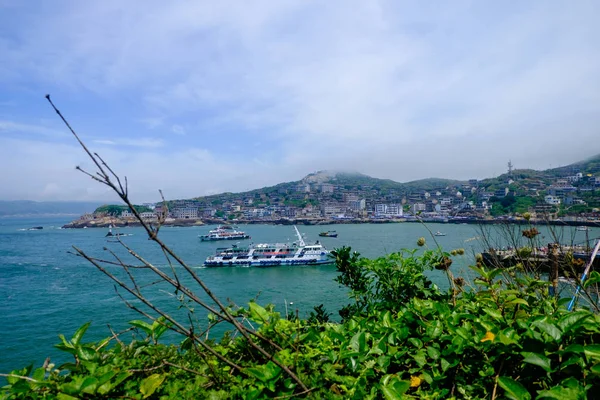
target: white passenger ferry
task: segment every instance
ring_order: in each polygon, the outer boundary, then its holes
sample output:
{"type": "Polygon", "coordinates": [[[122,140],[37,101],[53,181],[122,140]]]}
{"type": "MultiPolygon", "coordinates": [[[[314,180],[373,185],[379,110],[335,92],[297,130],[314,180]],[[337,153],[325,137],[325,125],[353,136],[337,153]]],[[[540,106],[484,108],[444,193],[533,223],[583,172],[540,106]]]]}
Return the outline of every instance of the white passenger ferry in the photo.
{"type": "Polygon", "coordinates": [[[213,230],[210,230],[207,235],[199,235],[200,241],[208,241],[231,240],[239,240],[248,239],[251,237],[249,235],[242,231],[237,230],[230,226],[226,225],[222,225],[213,230]]]}
{"type": "Polygon", "coordinates": [[[297,228],[295,228],[298,239],[296,242],[289,244],[257,244],[246,247],[239,247],[235,245],[229,248],[221,248],[217,249],[216,254],[207,258],[204,265],[210,267],[243,266],[264,267],[279,266],[314,265],[329,264],[333,263],[330,253],[324,246],[317,241],[315,244],[307,245],[304,241],[297,228]]]}

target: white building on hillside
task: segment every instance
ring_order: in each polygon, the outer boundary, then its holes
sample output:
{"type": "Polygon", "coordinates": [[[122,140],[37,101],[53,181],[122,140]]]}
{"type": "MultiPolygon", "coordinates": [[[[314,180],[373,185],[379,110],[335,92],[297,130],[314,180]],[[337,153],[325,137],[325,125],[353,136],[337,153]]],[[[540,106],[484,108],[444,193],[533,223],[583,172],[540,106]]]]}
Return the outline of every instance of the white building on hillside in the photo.
{"type": "Polygon", "coordinates": [[[561,202],[560,198],[557,197],[552,195],[546,195],[544,198],[544,200],[546,204],[555,205],[559,205],[561,202]]]}

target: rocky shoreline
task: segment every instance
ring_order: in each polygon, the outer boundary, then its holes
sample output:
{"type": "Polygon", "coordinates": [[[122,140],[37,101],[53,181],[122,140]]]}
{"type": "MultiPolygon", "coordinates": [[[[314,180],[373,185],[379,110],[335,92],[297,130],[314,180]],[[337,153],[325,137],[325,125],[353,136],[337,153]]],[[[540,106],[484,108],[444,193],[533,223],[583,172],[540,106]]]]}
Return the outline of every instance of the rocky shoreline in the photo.
{"type": "MultiPolygon", "coordinates": [[[[175,219],[169,218],[164,222],[163,226],[187,227],[194,226],[226,224],[253,224],[276,225],[324,225],[347,224],[379,224],[413,222],[422,223],[484,224],[514,224],[529,225],[581,226],[596,227],[600,227],[600,221],[586,221],[538,220],[512,219],[503,218],[489,219],[426,219],[422,220],[405,218],[391,219],[343,219],[339,220],[321,219],[289,219],[285,218],[269,220],[261,219],[252,220],[224,221],[221,219],[207,218],[201,219],[175,219]]],[[[90,220],[76,220],[64,225],[62,229],[98,228],[119,227],[137,227],[142,226],[140,222],[132,218],[103,217],[90,220]]],[[[156,223],[156,221],[147,221],[151,223],[156,223]]]]}

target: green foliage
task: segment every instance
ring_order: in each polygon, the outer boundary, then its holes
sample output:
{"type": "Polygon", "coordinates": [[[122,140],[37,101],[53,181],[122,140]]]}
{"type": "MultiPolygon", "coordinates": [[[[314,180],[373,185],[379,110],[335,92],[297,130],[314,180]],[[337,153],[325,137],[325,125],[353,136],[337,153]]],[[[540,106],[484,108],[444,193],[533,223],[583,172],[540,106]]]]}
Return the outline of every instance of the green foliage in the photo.
{"type": "MultiPolygon", "coordinates": [[[[14,370],[0,396],[4,399],[55,398],[159,398],[163,399],[228,398],[255,399],[290,396],[304,392],[274,360],[291,369],[310,390],[302,396],[320,399],[490,398],[493,391],[498,398],[523,399],[582,399],[600,391],[600,317],[585,308],[568,312],[561,302],[547,295],[548,283],[517,273],[512,269],[486,269],[479,264],[471,267],[476,276],[473,290],[466,290],[461,284],[447,292],[440,291],[427,277],[427,271],[441,267],[450,276],[452,254],[428,250],[421,255],[406,250],[369,261],[346,247],[334,251],[339,275],[337,282],[347,287],[352,303],[341,310],[343,322],[331,323],[323,305],[318,306],[307,320],[282,318],[273,306],[264,307],[254,301],[237,313],[250,321],[262,337],[273,342],[274,359],[267,359],[250,346],[246,339],[226,334],[219,343],[209,342],[218,354],[237,363],[239,370],[186,339],[182,345],[165,345],[157,342],[167,328],[164,319],[150,324],[141,320],[131,322],[144,336],[127,343],[108,339],[95,343],[83,343],[83,337],[89,324],[85,324],[68,340],[62,335],[59,348],[73,355],[74,362],[57,367],[14,370]]],[[[595,274],[589,279],[600,280],[595,274]]]]}
{"type": "Polygon", "coordinates": [[[536,199],[532,197],[524,196],[517,196],[509,195],[502,198],[495,197],[491,197],[490,201],[493,205],[491,213],[494,216],[498,216],[519,213],[521,214],[529,211],[536,203],[536,199]]]}

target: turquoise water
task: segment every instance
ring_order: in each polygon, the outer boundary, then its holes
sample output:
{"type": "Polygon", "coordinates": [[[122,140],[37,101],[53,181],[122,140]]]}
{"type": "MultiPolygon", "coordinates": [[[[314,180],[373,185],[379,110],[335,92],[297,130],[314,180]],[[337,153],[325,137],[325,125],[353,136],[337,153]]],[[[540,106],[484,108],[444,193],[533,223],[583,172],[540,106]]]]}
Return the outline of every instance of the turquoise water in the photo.
{"type": "MultiPolygon", "coordinates": [[[[108,258],[105,246],[123,256],[120,244],[107,242],[105,229],[62,230],[57,228],[70,220],[66,218],[0,219],[0,373],[32,363],[40,365],[48,355],[55,362],[68,361],[67,357],[52,347],[58,342],[58,333],[69,336],[86,321],[93,322],[85,339],[96,340],[110,335],[107,324],[118,330],[127,327],[127,321],[140,318],[138,314],[128,309],[116,294],[112,282],[85,260],[68,253],[73,245],[95,256],[108,258]],[[44,230],[28,231],[31,226],[43,226],[44,230]]],[[[261,304],[272,303],[284,314],[286,302],[290,310],[298,309],[301,316],[306,316],[314,306],[322,303],[332,313],[347,302],[347,291],[334,282],[336,274],[334,266],[255,268],[201,268],[204,259],[224,243],[199,242],[197,235],[208,233],[212,226],[199,227],[164,227],[160,235],[198,274],[224,302],[227,298],[241,306],[257,296],[261,304]]],[[[417,237],[424,236],[431,243],[431,237],[424,225],[413,223],[404,224],[338,225],[334,227],[299,226],[307,241],[320,240],[329,250],[346,244],[367,257],[375,257],[404,248],[414,248],[417,237]],[[319,238],[318,233],[324,229],[336,229],[339,238],[319,238]]],[[[466,248],[466,255],[455,259],[452,269],[458,275],[466,271],[472,254],[481,251],[478,228],[472,225],[428,224],[432,231],[442,231],[448,235],[436,238],[445,249],[466,248]]],[[[244,242],[282,242],[295,240],[293,226],[239,225],[240,229],[250,234],[252,239],[244,242]]],[[[168,268],[159,250],[148,240],[141,228],[121,228],[120,232],[130,234],[122,239],[147,259],[163,268],[168,268]]],[[[169,288],[159,285],[147,287],[148,296],[163,303],[166,309],[175,312],[179,304],[169,288]]],[[[440,287],[447,287],[447,278],[436,270],[430,276],[440,287]]],[[[585,233],[570,229],[562,235],[568,238],[585,239],[585,233]]],[[[188,279],[183,280],[193,288],[198,286],[188,279]]],[[[591,231],[589,237],[597,236],[598,231],[591,231]]],[[[118,274],[117,266],[111,269],[118,274]]]]}

